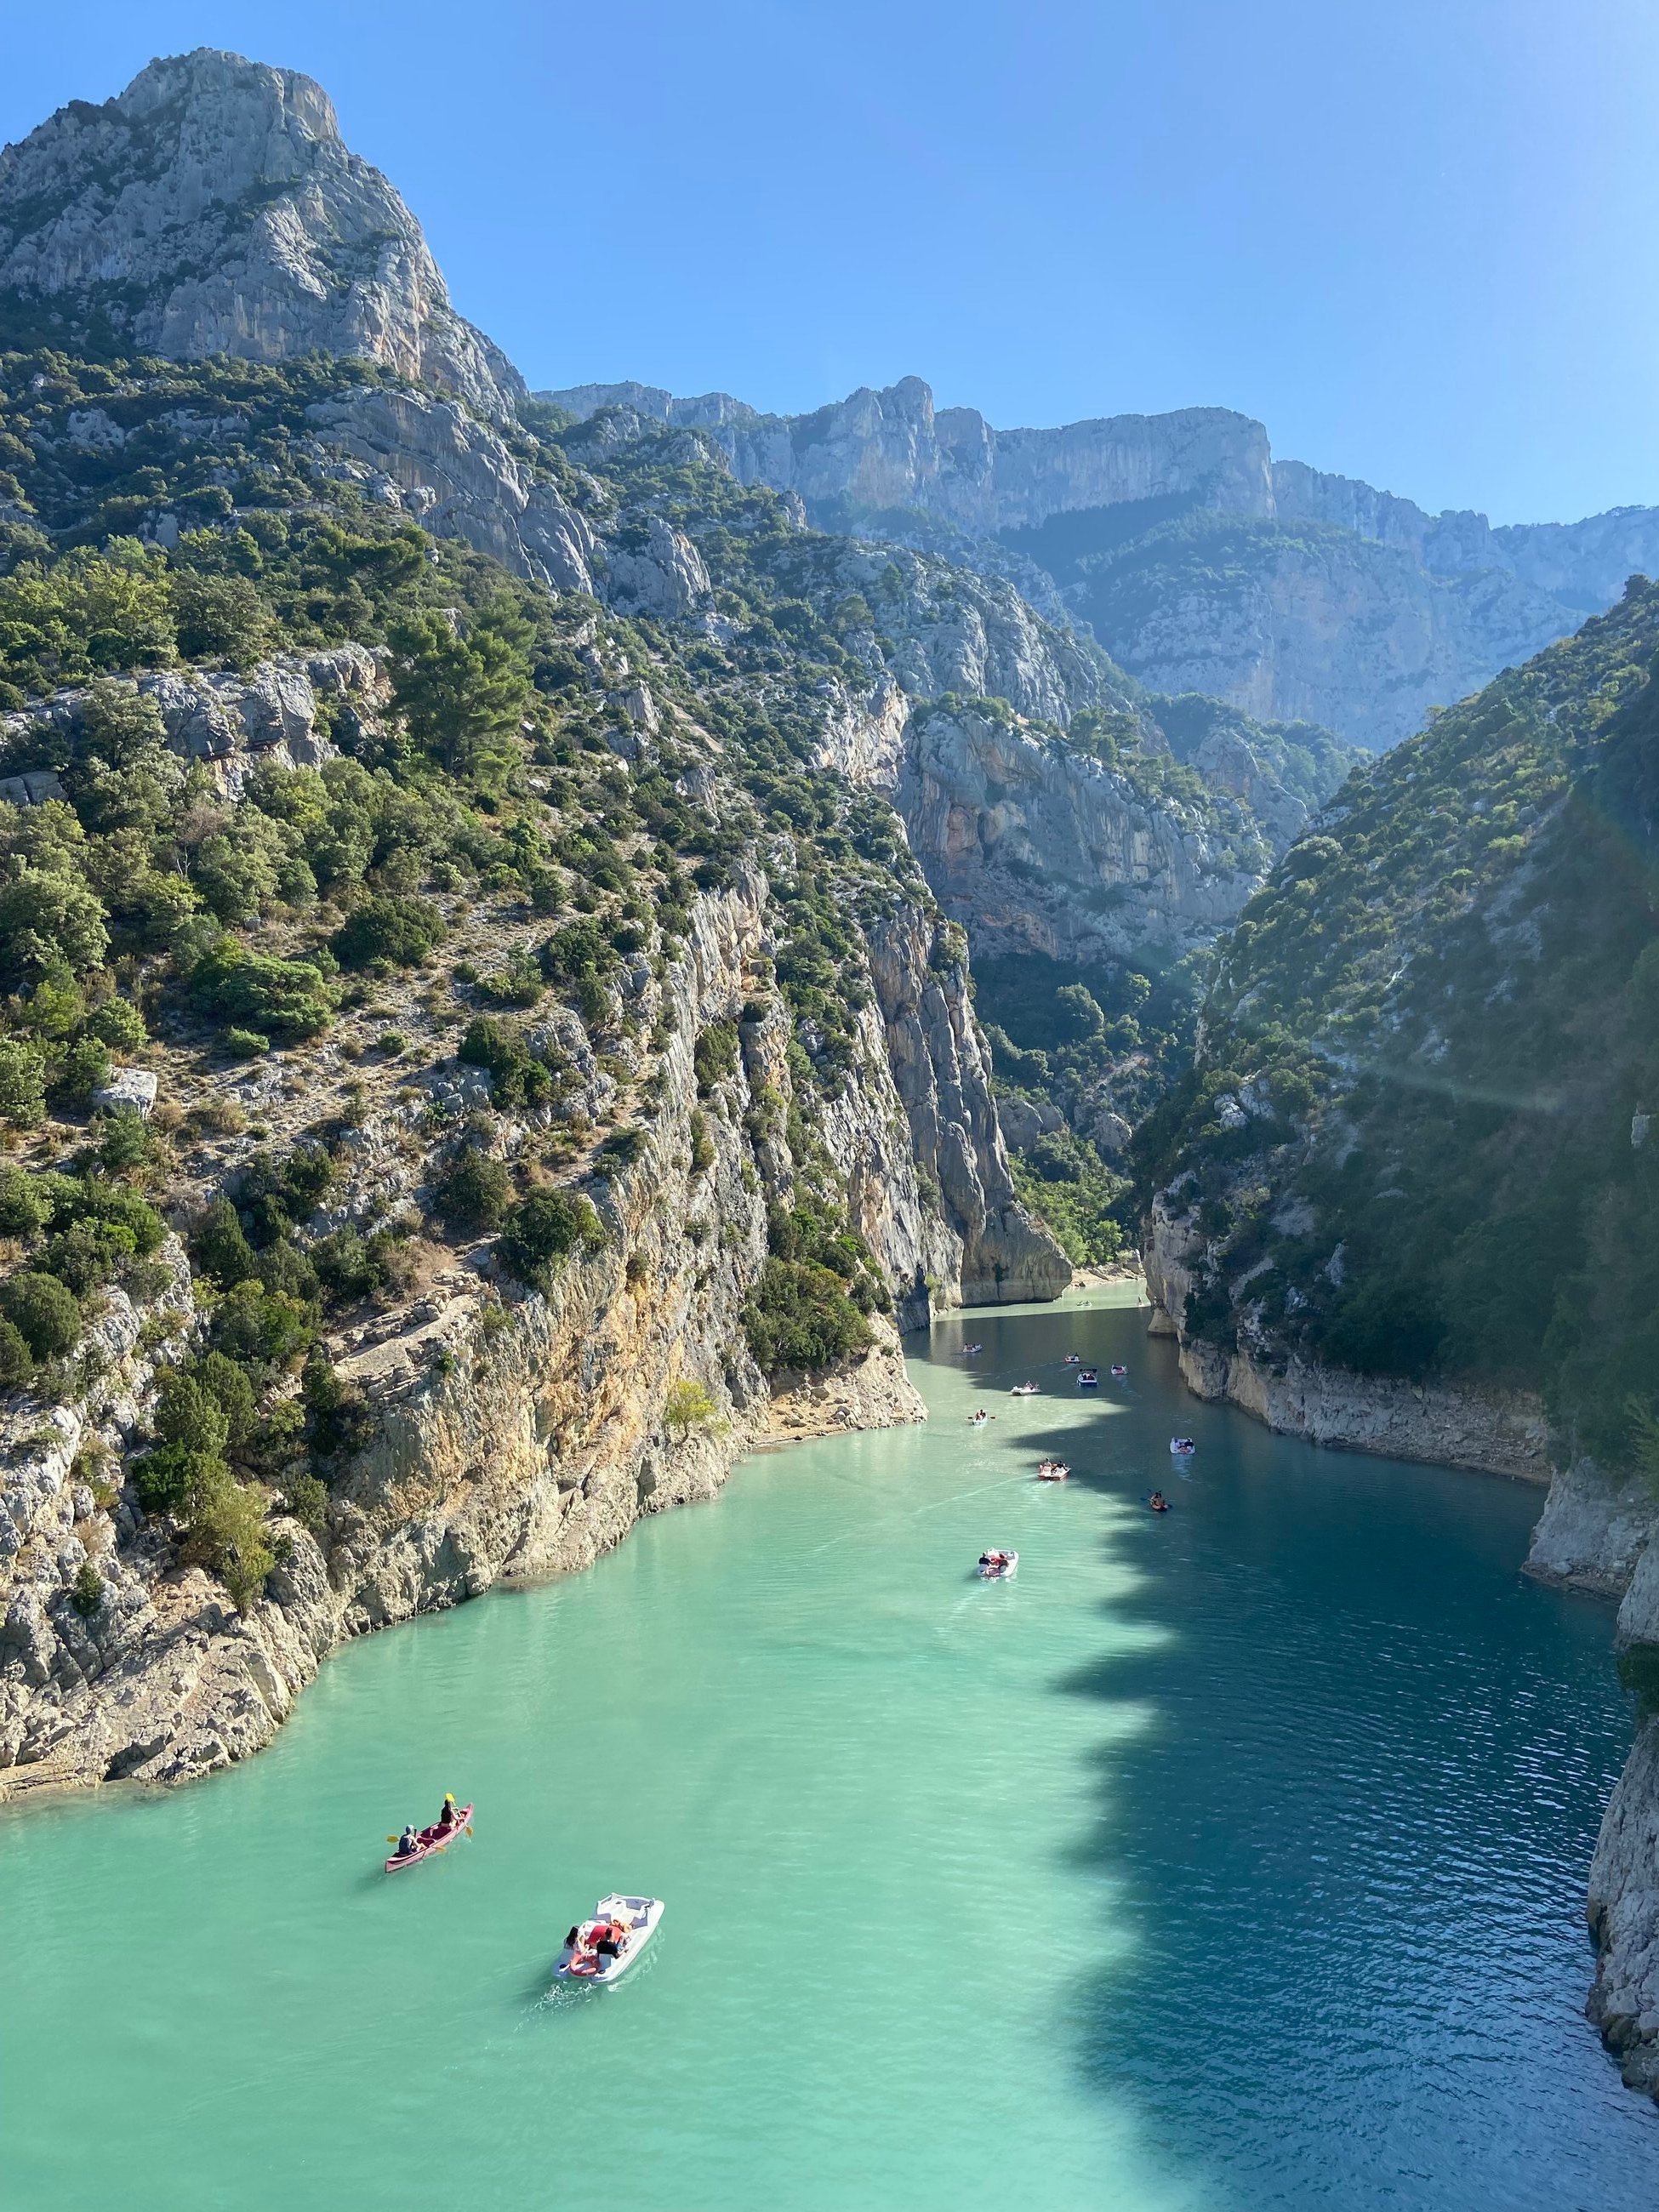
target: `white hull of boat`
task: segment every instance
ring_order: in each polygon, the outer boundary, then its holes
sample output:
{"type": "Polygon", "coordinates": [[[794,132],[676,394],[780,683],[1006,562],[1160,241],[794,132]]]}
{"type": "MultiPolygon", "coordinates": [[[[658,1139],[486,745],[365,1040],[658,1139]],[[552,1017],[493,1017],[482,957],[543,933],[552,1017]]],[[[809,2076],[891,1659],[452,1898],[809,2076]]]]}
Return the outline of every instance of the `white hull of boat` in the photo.
{"type": "Polygon", "coordinates": [[[618,1956],[602,1958],[591,1973],[574,1971],[580,1948],[566,1942],[554,1967],[555,1978],[596,1986],[611,1986],[626,1973],[643,1954],[659,1925],[665,1909],[663,1900],[613,1893],[599,1900],[593,1914],[579,1924],[578,1934],[586,1946],[597,1923],[618,1920],[628,1932],[626,1947],[618,1956]]]}
{"type": "Polygon", "coordinates": [[[981,1564],[977,1571],[981,1579],[1010,1579],[1018,1572],[1019,1555],[1015,1550],[1006,1554],[1001,1565],[981,1564]]]}

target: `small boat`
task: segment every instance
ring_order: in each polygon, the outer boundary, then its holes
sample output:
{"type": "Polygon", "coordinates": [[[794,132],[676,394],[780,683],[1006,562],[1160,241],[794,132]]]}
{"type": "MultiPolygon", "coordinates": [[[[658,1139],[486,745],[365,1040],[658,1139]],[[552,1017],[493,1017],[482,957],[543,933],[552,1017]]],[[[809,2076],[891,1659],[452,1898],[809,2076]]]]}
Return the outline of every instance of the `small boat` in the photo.
{"type": "Polygon", "coordinates": [[[1085,1368],[1080,1372],[1078,1378],[1079,1387],[1082,1389],[1094,1389],[1098,1387],[1098,1371],[1093,1368],[1085,1368]]]}
{"type": "Polygon", "coordinates": [[[1071,1470],[1067,1462],[1055,1459],[1045,1459],[1038,1462],[1036,1479],[1041,1481],[1063,1481],[1068,1478],[1071,1470]]]}
{"type": "Polygon", "coordinates": [[[1114,1379],[1122,1379],[1127,1376],[1128,1370],[1126,1365],[1120,1364],[1115,1364],[1111,1366],[1110,1372],[1114,1379]]]}
{"type": "Polygon", "coordinates": [[[981,1579],[1009,1579],[1017,1574],[1019,1555],[1017,1550],[992,1549],[982,1553],[978,1562],[977,1573],[981,1579]]]}
{"type": "Polygon", "coordinates": [[[979,1343],[962,1346],[961,1356],[965,1358],[977,1355],[982,1349],[982,1345],[979,1343]]]}
{"type": "Polygon", "coordinates": [[[1018,1397],[1027,1397],[1038,1395],[1038,1386],[1033,1382],[1028,1382],[1012,1389],[1010,1395],[1018,1397]]]}
{"type": "Polygon", "coordinates": [[[458,1813],[453,1823],[447,1827],[435,1824],[418,1831],[415,1847],[408,1852],[395,1853],[384,1863],[388,1874],[411,1867],[445,1850],[456,1837],[469,1831],[474,1806],[470,1803],[458,1813]]]}
{"type": "Polygon", "coordinates": [[[1168,1513],[1171,1509],[1170,1503],[1160,1492],[1154,1492],[1147,1500],[1150,1510],[1156,1514],[1168,1513]]]}
{"type": "Polygon", "coordinates": [[[614,1893],[599,1899],[592,1916],[571,1929],[553,1970],[556,1978],[569,1978],[609,1986],[637,1961],[656,1931],[665,1910],[663,1900],[614,1893]]]}
{"type": "Polygon", "coordinates": [[[987,1425],[991,1417],[982,1410],[978,1410],[970,1417],[969,1425],[972,1428],[977,1429],[987,1425]]]}
{"type": "Polygon", "coordinates": [[[1197,1447],[1194,1440],[1189,1437],[1175,1437],[1170,1440],[1170,1449],[1171,1454],[1177,1456],[1189,1456],[1195,1453],[1197,1447]]]}
{"type": "Polygon", "coordinates": [[[1063,1366],[1069,1367],[1079,1364],[1079,1356],[1075,1353],[1066,1354],[1061,1363],[1063,1366]]]}

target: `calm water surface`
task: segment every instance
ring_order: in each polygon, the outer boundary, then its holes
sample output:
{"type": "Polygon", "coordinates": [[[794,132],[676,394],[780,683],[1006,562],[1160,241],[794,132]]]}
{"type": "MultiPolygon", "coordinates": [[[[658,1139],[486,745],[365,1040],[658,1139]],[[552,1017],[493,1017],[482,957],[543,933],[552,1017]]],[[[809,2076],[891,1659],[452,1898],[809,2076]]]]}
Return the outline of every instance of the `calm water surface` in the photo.
{"type": "Polygon", "coordinates": [[[0,1818],[0,2202],[38,2211],[467,2203],[635,2212],[1261,2208],[1650,2208],[1659,2200],[1659,2115],[1623,2090],[1579,2013],[1588,1973],[1580,1893],[1601,1806],[1629,1741],[1604,1607],[1530,1586],[1516,1573],[1538,1494],[1500,1481],[1310,1450],[1182,1394],[1168,1347],[1096,1301],[940,1324],[915,1370],[933,1412],[927,1428],[807,1446],[747,1465],[717,1504],[654,1520],[587,1577],[491,1599],[360,1644],[331,1661],[270,1753],[185,1792],[63,1801],[0,1818]],[[548,1966],[568,1922],[612,1885],[664,1894],[670,1909],[654,1949],[618,1990],[548,1994],[548,1966]],[[396,1883],[379,1871],[387,1831],[434,1813],[445,1788],[478,1802],[475,1838],[396,1883]],[[1132,1372],[1084,1398],[1058,1364],[1067,1349],[1132,1372]],[[969,1579],[986,1542],[1021,1549],[1015,1584],[969,1579]],[[1062,1490],[1029,1479],[1038,1453],[1058,1443],[1079,1472],[1062,1490]],[[1182,1480],[1166,1452],[1172,1427],[1200,1441],[1182,1480]],[[1178,1509],[1157,1521],[1142,1501],[1156,1480],[1178,1509]]]}

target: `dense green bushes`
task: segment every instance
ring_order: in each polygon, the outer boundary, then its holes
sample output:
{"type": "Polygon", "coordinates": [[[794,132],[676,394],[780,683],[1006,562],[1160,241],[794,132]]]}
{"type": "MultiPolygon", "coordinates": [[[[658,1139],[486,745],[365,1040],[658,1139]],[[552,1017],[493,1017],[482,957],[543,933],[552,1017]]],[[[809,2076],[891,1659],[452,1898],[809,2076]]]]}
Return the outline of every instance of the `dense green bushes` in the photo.
{"type": "Polygon", "coordinates": [[[743,1310],[742,1322],[751,1353],[762,1371],[770,1376],[788,1370],[813,1372],[868,1348],[872,1340],[869,1322],[848,1295],[845,1280],[830,1269],[817,1263],[769,1256],[758,1285],[743,1310]]]}
{"type": "Polygon", "coordinates": [[[496,1250],[501,1267],[523,1283],[543,1291],[550,1287],[560,1263],[575,1249],[599,1250],[605,1241],[603,1225],[591,1201],[558,1188],[535,1190],[508,1210],[496,1250]]]}

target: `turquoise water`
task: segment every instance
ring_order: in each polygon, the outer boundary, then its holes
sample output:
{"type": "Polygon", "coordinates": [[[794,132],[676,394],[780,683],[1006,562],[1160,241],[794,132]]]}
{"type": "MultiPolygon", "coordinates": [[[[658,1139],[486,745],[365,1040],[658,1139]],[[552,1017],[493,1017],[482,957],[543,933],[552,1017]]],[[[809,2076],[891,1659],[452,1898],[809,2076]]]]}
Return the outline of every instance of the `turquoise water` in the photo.
{"type": "Polygon", "coordinates": [[[0,2203],[33,2208],[380,2207],[463,2191],[471,2205],[653,2212],[1116,2208],[1634,2208],[1655,2202],[1659,2115],[1623,2089],[1579,2013],[1589,1970],[1580,1895],[1600,1807],[1629,1741],[1602,1607],[1533,1587],[1516,1573],[1538,1494],[1498,1480],[1311,1451],[1186,1397],[1139,1314],[1095,1304],[941,1323],[914,1369],[934,1413],[927,1429],[821,1443],[751,1462],[714,1505],[662,1516],[586,1577],[489,1600],[363,1642],[331,1661],[270,1753],[184,1792],[66,1800],[0,1817],[0,2203]],[[549,1965],[568,1922],[612,1885],[667,1898],[661,1936],[620,1989],[547,1994],[549,1965]],[[393,1883],[379,1871],[386,1832],[434,1813],[446,1787],[477,1802],[475,1838],[393,1883]],[[1057,1364],[1066,1350],[1130,1364],[1130,1380],[1082,1399],[1057,1364]],[[969,1580],[985,1542],[1021,1549],[1015,1583],[969,1580]],[[1035,1457],[1058,1443],[1078,1472],[1060,1490],[1029,1480],[1035,1457]],[[1170,1474],[1170,1429],[1198,1437],[1187,1481],[1170,1474]],[[1158,1480],[1178,1509],[1160,1522],[1140,1502],[1158,1480]]]}

